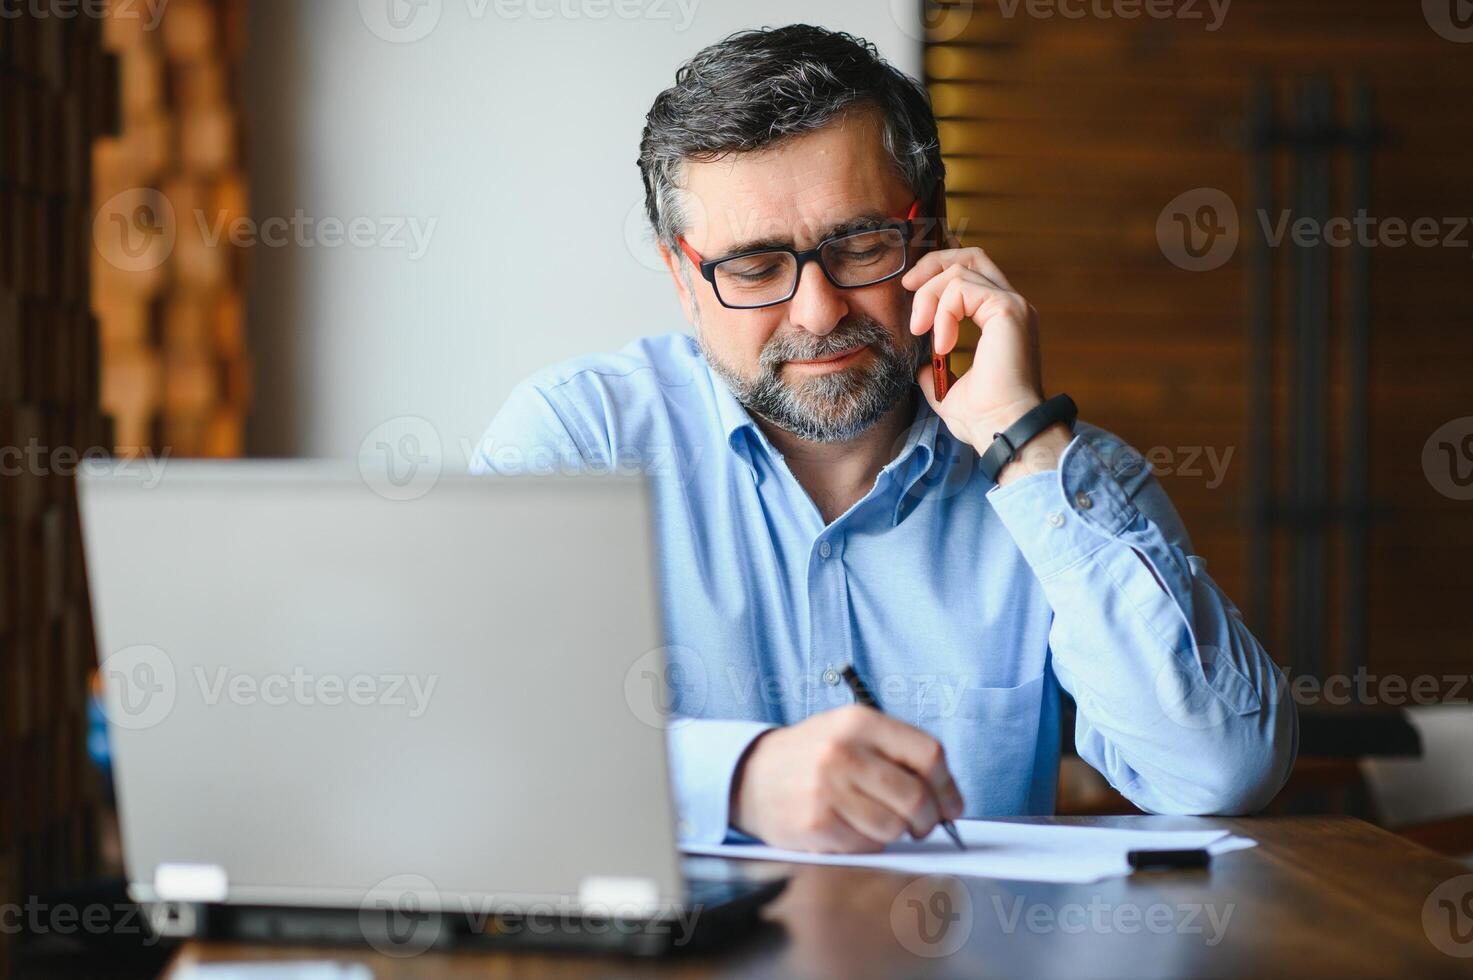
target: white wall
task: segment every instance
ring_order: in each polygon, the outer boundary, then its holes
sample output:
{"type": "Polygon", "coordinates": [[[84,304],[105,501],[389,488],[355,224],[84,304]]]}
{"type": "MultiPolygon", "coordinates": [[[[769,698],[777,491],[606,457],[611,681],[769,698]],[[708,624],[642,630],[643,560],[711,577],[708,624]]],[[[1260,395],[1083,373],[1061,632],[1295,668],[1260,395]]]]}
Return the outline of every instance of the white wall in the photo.
{"type": "Polygon", "coordinates": [[[258,381],[249,445],[253,454],[352,456],[369,432],[387,419],[409,415],[428,419],[443,437],[446,469],[463,462],[462,443],[476,439],[516,381],[540,366],[580,353],[616,349],[632,337],[686,327],[643,220],[636,156],[645,111],[682,61],[701,47],[737,29],[801,20],[852,31],[871,40],[902,71],[920,72],[919,0],[253,0],[245,78],[254,218],[309,218],[291,240],[334,235],[321,220],[373,219],[373,238],[393,231],[392,218],[412,219],[431,231],[420,257],[405,229],[406,247],[253,245],[249,314],[258,381]]]}

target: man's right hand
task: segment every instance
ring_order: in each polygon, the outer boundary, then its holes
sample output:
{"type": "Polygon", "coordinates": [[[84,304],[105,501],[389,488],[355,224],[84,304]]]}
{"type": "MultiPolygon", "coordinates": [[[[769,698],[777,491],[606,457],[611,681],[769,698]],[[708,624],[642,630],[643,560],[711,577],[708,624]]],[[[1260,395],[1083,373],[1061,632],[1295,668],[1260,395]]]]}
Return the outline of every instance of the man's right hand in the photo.
{"type": "Polygon", "coordinates": [[[753,743],[733,779],[731,823],[737,829],[779,848],[820,852],[875,852],[907,832],[919,839],[931,833],[941,819],[956,819],[963,813],[963,799],[947,767],[943,747],[930,735],[869,707],[854,705],[823,712],[795,725],[767,731],[753,743]]]}

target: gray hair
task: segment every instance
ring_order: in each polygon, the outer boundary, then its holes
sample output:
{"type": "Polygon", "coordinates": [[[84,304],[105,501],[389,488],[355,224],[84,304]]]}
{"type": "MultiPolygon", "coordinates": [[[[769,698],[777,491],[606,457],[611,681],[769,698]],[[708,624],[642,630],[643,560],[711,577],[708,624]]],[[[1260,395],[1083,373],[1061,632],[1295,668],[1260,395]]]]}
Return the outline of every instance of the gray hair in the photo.
{"type": "Polygon", "coordinates": [[[869,41],[806,24],[739,32],[701,50],[677,71],[675,85],[658,94],[646,118],[638,162],[645,187],[647,215],[660,241],[673,249],[686,223],[681,193],[682,166],[686,160],[710,161],[732,153],[753,151],[821,128],[851,108],[870,105],[881,113],[883,145],[898,173],[917,198],[930,203],[944,176],[937,126],[924,86],[888,64],[869,41]]]}

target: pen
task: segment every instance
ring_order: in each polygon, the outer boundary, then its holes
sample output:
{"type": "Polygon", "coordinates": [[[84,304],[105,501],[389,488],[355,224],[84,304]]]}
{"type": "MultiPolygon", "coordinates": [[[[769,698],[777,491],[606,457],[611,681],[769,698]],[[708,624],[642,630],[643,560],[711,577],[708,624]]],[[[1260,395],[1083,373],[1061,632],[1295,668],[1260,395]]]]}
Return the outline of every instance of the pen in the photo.
{"type": "MultiPolygon", "coordinates": [[[[855,671],[852,665],[847,665],[842,672],[842,676],[851,690],[857,702],[879,711],[883,710],[867,687],[855,671]]],[[[955,843],[959,849],[965,851],[965,846],[953,822],[947,818],[940,821],[942,827],[955,843]]]]}

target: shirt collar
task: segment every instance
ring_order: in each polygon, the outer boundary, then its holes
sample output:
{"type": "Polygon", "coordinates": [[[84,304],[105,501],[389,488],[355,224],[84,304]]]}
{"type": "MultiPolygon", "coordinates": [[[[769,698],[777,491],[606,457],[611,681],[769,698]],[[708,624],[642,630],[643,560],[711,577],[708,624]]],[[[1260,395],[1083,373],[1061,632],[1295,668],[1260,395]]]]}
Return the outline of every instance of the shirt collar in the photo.
{"type": "Polygon", "coordinates": [[[756,481],[760,482],[760,473],[752,456],[754,444],[759,446],[774,458],[781,458],[781,454],[772,445],[747,411],[736,398],[725,381],[706,364],[706,368],[716,400],[717,416],[728,446],[747,467],[756,481]]]}
{"type": "Polygon", "coordinates": [[[896,457],[882,472],[889,472],[898,490],[892,516],[892,526],[899,523],[930,486],[916,488],[917,484],[931,472],[937,461],[939,444],[950,437],[943,431],[941,421],[922,395],[918,400],[918,406],[904,445],[896,457]]]}

